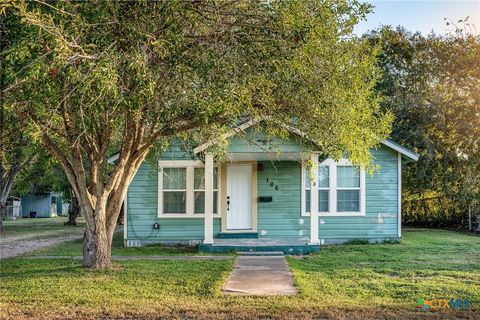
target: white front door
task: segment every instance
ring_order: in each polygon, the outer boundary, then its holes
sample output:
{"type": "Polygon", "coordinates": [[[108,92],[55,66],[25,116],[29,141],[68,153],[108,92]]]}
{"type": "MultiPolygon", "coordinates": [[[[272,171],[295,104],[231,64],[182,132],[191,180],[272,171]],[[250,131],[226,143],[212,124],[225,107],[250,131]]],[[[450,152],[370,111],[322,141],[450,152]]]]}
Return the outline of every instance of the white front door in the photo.
{"type": "Polygon", "coordinates": [[[252,178],[252,166],[249,164],[241,165],[227,165],[227,229],[231,230],[236,229],[252,229],[252,188],[251,184],[252,178]]]}

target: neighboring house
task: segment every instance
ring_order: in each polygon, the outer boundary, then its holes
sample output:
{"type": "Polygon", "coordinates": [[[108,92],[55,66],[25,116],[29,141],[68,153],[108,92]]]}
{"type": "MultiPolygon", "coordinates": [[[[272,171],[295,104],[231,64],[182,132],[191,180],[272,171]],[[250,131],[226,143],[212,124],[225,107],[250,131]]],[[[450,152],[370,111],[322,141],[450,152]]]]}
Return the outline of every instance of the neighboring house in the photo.
{"type": "Polygon", "coordinates": [[[26,195],[21,198],[22,212],[22,217],[26,218],[29,217],[53,217],[62,214],[62,198],[61,194],[53,192],[43,193],[36,194],[30,193],[26,195]]]}
{"type": "MultiPolygon", "coordinates": [[[[372,242],[395,241],[401,238],[401,163],[417,160],[419,155],[389,140],[384,141],[378,149],[372,150],[375,164],[381,167],[372,176],[352,166],[346,158],[336,163],[330,159],[319,159],[320,149],[299,142],[301,133],[294,129],[289,139],[271,139],[248,128],[252,123],[247,123],[234,130],[228,137],[230,144],[224,161],[216,161],[208,151],[216,142],[212,141],[186,152],[173,145],[158,159],[158,170],[145,162],[141,167],[130,184],[125,201],[125,222],[124,237],[126,246],[138,246],[154,243],[175,243],[200,244],[200,251],[219,252],[230,250],[245,251],[283,251],[287,253],[304,253],[317,251],[322,244],[343,243],[351,240],[364,239],[372,242]],[[307,171],[305,164],[314,162],[318,170],[307,171]],[[317,183],[310,183],[311,176],[317,183]]],[[[114,155],[108,161],[113,162],[119,155],[114,155]]]]}

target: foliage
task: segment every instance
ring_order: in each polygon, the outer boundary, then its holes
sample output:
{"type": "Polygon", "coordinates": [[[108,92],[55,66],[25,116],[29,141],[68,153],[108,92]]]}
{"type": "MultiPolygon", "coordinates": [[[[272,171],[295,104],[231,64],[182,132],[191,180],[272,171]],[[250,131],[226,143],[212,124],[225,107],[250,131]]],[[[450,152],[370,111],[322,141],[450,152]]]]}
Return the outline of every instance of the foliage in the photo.
{"type": "Polygon", "coordinates": [[[30,193],[39,194],[53,191],[62,193],[65,200],[70,196],[70,186],[60,165],[44,150],[38,150],[36,160],[28,167],[21,171],[20,171],[11,193],[15,195],[20,196],[30,193]]]}
{"type": "MultiPolygon", "coordinates": [[[[336,246],[326,246],[317,254],[304,257],[288,257],[287,261],[293,273],[299,294],[295,296],[252,297],[220,294],[220,288],[233,266],[233,260],[219,261],[152,261],[142,260],[117,262],[115,270],[101,271],[83,270],[76,260],[32,259],[12,259],[2,262],[2,283],[0,301],[4,319],[36,318],[40,319],[65,318],[123,318],[251,319],[257,318],[294,319],[415,319],[419,318],[446,319],[460,318],[471,319],[478,317],[480,302],[480,290],[476,284],[480,282],[480,237],[447,231],[425,230],[404,231],[404,237],[401,244],[383,244],[336,246]],[[446,309],[424,313],[417,309],[416,302],[418,298],[431,299],[453,298],[470,299],[473,309],[457,312],[446,309]]],[[[58,254],[63,253],[58,246],[58,254]]]]}
{"type": "Polygon", "coordinates": [[[421,156],[419,162],[405,167],[403,182],[405,220],[409,224],[443,227],[466,226],[468,207],[480,212],[480,37],[458,32],[454,35],[441,36],[433,35],[424,37],[419,34],[413,34],[401,29],[393,30],[386,28],[374,32],[366,36],[373,42],[382,46],[379,62],[384,74],[377,87],[378,92],[386,96],[381,105],[385,109],[392,110],[396,118],[394,122],[392,136],[396,141],[419,152],[421,156]]]}
{"type": "Polygon", "coordinates": [[[327,155],[337,158],[346,152],[354,163],[370,166],[370,148],[386,138],[390,130],[391,114],[380,112],[378,98],[372,91],[379,75],[376,65],[376,51],[364,41],[352,36],[352,27],[370,11],[370,6],[354,1],[333,0],[323,1],[202,1],[152,1],[124,2],[99,1],[79,2],[60,1],[53,3],[18,1],[3,9],[8,19],[21,22],[19,35],[2,53],[5,77],[11,89],[5,97],[5,105],[28,120],[31,136],[43,144],[61,165],[78,199],[87,222],[85,265],[100,267],[109,265],[109,247],[119,212],[128,184],[142,162],[155,145],[164,146],[174,138],[196,137],[197,143],[220,135],[241,119],[266,119],[266,132],[280,132],[278,122],[288,124],[296,118],[297,127],[318,143],[327,155]],[[119,159],[112,167],[106,163],[106,155],[119,150],[119,159]]]}

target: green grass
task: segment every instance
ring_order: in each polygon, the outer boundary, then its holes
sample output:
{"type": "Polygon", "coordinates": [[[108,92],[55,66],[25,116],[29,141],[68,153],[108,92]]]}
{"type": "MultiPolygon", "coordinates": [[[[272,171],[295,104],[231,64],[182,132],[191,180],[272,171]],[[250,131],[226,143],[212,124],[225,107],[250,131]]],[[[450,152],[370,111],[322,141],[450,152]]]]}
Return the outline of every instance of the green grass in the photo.
{"type": "Polygon", "coordinates": [[[3,239],[8,240],[14,238],[31,239],[63,236],[67,236],[75,232],[77,233],[82,231],[86,225],[83,218],[77,219],[77,226],[64,226],[64,223],[69,219],[66,217],[54,217],[52,218],[27,218],[16,220],[8,220],[4,221],[4,233],[2,236],[3,239]]]}
{"type": "MultiPolygon", "coordinates": [[[[198,251],[196,247],[181,246],[163,246],[155,245],[136,248],[128,248],[124,247],[123,238],[123,232],[119,232],[114,234],[112,245],[112,255],[117,256],[131,256],[164,255],[187,255],[198,254],[198,251]]],[[[61,256],[82,256],[82,239],[65,242],[61,244],[43,249],[32,253],[32,255],[61,256]]]]}
{"type": "Polygon", "coordinates": [[[46,259],[37,260],[17,259],[4,260],[1,264],[0,299],[1,318],[10,319],[34,318],[51,319],[103,318],[156,319],[161,317],[186,319],[193,318],[225,319],[280,318],[299,319],[323,318],[346,319],[477,319],[480,306],[480,237],[439,230],[407,231],[401,244],[331,246],[322,248],[321,252],[307,257],[289,257],[288,261],[299,289],[299,295],[292,297],[257,297],[223,296],[220,289],[233,264],[233,259],[222,261],[127,261],[115,263],[115,269],[104,271],[83,270],[79,261],[46,259]],[[416,310],[417,298],[435,299],[450,298],[470,299],[473,309],[456,311],[442,309],[426,313],[416,310]]]}

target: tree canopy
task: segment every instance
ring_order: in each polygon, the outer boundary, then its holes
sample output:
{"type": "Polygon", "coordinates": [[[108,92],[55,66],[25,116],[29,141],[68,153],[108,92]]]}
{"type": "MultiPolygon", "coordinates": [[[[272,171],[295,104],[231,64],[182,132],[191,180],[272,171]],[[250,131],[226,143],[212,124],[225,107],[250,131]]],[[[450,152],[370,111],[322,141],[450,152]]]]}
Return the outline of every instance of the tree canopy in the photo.
{"type": "Polygon", "coordinates": [[[110,265],[110,246],[114,227],[128,184],[146,156],[157,144],[164,147],[173,138],[186,135],[206,139],[224,132],[241,118],[266,119],[267,131],[277,131],[277,122],[290,123],[294,118],[297,127],[319,144],[326,155],[338,158],[346,153],[355,164],[371,165],[370,149],[386,138],[390,130],[392,115],[379,109],[379,100],[373,89],[379,76],[379,70],[376,65],[376,48],[352,35],[353,26],[369,12],[370,6],[354,1],[333,0],[325,1],[201,1],[149,1],[127,2],[100,1],[78,2],[60,1],[53,3],[19,1],[4,7],[6,19],[18,22],[19,34],[2,52],[5,77],[4,104],[29,121],[28,133],[45,146],[61,165],[78,199],[87,222],[84,263],[91,267],[106,267],[110,265]],[[112,167],[106,163],[106,155],[119,149],[119,159],[112,167]]]}
{"type": "Polygon", "coordinates": [[[444,36],[432,35],[425,37],[417,33],[413,34],[401,29],[393,30],[386,28],[366,36],[373,42],[382,46],[379,62],[384,74],[377,86],[378,92],[384,96],[382,107],[395,113],[392,136],[395,140],[421,153],[420,160],[414,165],[408,166],[404,176],[404,194],[406,219],[408,223],[436,226],[458,226],[466,224],[468,207],[480,210],[480,37],[463,32],[444,36]]]}

